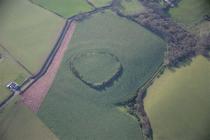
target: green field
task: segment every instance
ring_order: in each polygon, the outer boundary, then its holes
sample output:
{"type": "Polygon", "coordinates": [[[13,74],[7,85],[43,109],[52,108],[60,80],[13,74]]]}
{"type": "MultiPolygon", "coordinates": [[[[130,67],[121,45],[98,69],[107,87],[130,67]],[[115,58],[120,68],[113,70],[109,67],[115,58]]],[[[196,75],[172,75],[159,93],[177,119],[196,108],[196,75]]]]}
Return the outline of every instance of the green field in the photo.
{"type": "Polygon", "coordinates": [[[210,116],[209,107],[210,109],[210,62],[201,56],[197,56],[199,57],[193,59],[193,61],[190,65],[176,70],[176,72],[167,70],[160,78],[156,80],[152,86],[148,90],[148,94],[144,100],[145,104],[145,108],[150,120],[153,130],[154,136],[154,140],[209,140],[210,134],[209,130],[210,116]]]}
{"type": "MultiPolygon", "coordinates": [[[[119,17],[108,11],[104,13],[97,14],[86,20],[77,24],[76,30],[70,43],[69,48],[65,54],[63,61],[53,84],[47,96],[38,113],[39,116],[48,127],[52,129],[55,134],[62,140],[108,140],[143,140],[139,124],[136,119],[130,115],[118,106],[115,104],[124,101],[126,101],[135,95],[137,88],[143,84],[156,71],[163,61],[165,46],[165,42],[139,25],[119,17]],[[80,80],[74,76],[69,67],[69,62],[72,56],[84,52],[94,51],[96,50],[113,54],[118,57],[124,68],[122,76],[111,86],[105,90],[96,90],[86,85],[80,80]]],[[[94,63],[83,64],[80,69],[86,69],[95,68],[95,66],[100,65],[100,61],[94,61],[94,63]]],[[[100,74],[96,72],[96,77],[100,74]]]]}
{"type": "Polygon", "coordinates": [[[41,5],[43,7],[60,15],[66,18],[73,16],[80,13],[90,11],[92,9],[90,5],[85,1],[87,0],[31,0],[36,4],[41,5]]]}
{"type": "Polygon", "coordinates": [[[210,1],[208,0],[181,0],[179,3],[177,8],[172,8],[170,11],[171,16],[177,21],[186,25],[192,25],[198,22],[202,19],[204,15],[206,15],[210,14],[210,1]]]}
{"type": "Polygon", "coordinates": [[[111,3],[113,1],[111,0],[88,0],[96,6],[96,7],[100,7],[105,6],[111,3]]]}
{"type": "MultiPolygon", "coordinates": [[[[64,23],[64,20],[53,14],[33,4],[27,0],[1,0],[0,9],[0,19],[1,17],[0,24],[0,44],[4,46],[13,56],[29,69],[32,73],[36,73],[40,69],[43,64],[49,53],[53,47],[59,34],[60,29],[61,30],[64,23]]],[[[9,67],[6,71],[10,71],[9,67]]],[[[13,80],[15,79],[10,79],[13,80]]]]}
{"type": "Polygon", "coordinates": [[[1,56],[0,63],[0,102],[1,102],[9,96],[10,94],[9,90],[6,87],[6,86],[10,81],[14,81],[18,83],[20,83],[25,80],[24,79],[28,77],[29,75],[23,68],[19,66],[5,50],[0,47],[0,52],[1,56]]]}
{"type": "Polygon", "coordinates": [[[35,114],[28,110],[25,106],[20,103],[16,103],[19,101],[19,98],[16,98],[8,104],[3,110],[0,110],[0,139],[3,140],[58,140],[54,134],[35,116],[35,114]]]}
{"type": "Polygon", "coordinates": [[[121,0],[121,6],[120,8],[121,12],[122,12],[127,15],[137,14],[143,12],[145,9],[138,0],[121,0]]]}

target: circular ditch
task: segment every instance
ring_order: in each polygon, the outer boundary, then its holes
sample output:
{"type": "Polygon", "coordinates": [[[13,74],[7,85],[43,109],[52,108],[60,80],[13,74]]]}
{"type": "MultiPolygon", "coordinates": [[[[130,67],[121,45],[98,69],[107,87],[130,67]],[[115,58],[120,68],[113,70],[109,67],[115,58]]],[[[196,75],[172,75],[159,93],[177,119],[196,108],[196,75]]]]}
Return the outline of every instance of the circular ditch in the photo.
{"type": "Polygon", "coordinates": [[[95,89],[98,90],[103,90],[108,87],[111,87],[116,80],[121,76],[123,71],[123,67],[118,57],[111,53],[102,51],[90,51],[88,52],[80,53],[70,59],[70,68],[73,74],[84,83],[90,87],[95,89]]]}

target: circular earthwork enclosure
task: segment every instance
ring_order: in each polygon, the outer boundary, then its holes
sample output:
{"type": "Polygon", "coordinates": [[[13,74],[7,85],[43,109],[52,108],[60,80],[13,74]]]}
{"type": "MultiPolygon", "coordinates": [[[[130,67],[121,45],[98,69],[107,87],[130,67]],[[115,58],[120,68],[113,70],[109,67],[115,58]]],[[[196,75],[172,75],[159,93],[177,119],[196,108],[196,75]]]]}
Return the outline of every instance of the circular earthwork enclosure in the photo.
{"type": "Polygon", "coordinates": [[[77,54],[71,58],[69,63],[70,65],[70,69],[75,76],[88,86],[97,90],[103,90],[113,85],[114,81],[115,81],[121,76],[123,71],[123,67],[118,57],[111,53],[106,51],[99,51],[94,50],[90,51],[84,52],[77,54]]]}

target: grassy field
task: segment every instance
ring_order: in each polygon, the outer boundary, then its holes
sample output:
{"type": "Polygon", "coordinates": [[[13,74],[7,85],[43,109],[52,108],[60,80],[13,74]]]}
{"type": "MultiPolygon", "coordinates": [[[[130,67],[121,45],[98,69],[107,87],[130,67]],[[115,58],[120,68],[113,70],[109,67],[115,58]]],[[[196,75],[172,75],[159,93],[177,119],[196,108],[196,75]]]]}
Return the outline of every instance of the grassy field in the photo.
{"type": "MultiPolygon", "coordinates": [[[[64,23],[63,19],[62,19],[55,15],[33,4],[27,0],[1,0],[0,3],[0,44],[4,46],[13,56],[29,69],[32,73],[36,73],[40,69],[52,48],[56,40],[60,30],[61,30],[64,23]]],[[[10,71],[9,67],[7,70],[10,71]]]]}
{"type": "Polygon", "coordinates": [[[145,9],[138,0],[121,0],[121,12],[123,12],[123,13],[128,15],[137,14],[144,11],[145,9]]]}
{"type": "Polygon", "coordinates": [[[181,23],[183,23],[187,25],[191,25],[195,23],[200,21],[203,17],[205,15],[206,15],[210,14],[210,1],[208,0],[181,0],[179,3],[177,8],[172,8],[170,11],[171,16],[177,21],[181,23]]]}
{"type": "Polygon", "coordinates": [[[14,81],[18,83],[21,83],[29,74],[13,60],[9,54],[0,47],[0,52],[1,56],[0,63],[0,102],[1,102],[9,96],[10,94],[9,90],[6,87],[6,86],[10,81],[14,81]]]}
{"type": "Polygon", "coordinates": [[[18,97],[11,102],[2,110],[0,110],[0,139],[3,140],[58,140],[54,134],[40,121],[36,115],[31,112],[23,105],[19,103],[16,102],[20,100],[19,99],[18,97]]]}
{"type": "Polygon", "coordinates": [[[100,7],[110,4],[112,1],[113,0],[88,0],[92,3],[97,7],[100,7]]]}
{"type": "Polygon", "coordinates": [[[91,10],[91,6],[85,1],[87,0],[31,0],[36,4],[38,4],[49,10],[59,14],[60,15],[61,15],[66,18],[67,18],[80,13],[82,12],[86,12],[91,10]]]}
{"type": "MultiPolygon", "coordinates": [[[[39,117],[46,123],[61,140],[68,140],[70,139],[85,140],[144,140],[137,120],[130,116],[115,104],[121,102],[126,101],[135,95],[137,88],[143,84],[157,69],[163,61],[163,55],[165,48],[165,42],[142,27],[125,19],[119,17],[108,11],[106,12],[95,15],[88,19],[77,24],[76,30],[70,43],[69,48],[65,54],[63,61],[53,84],[45,100],[38,113],[39,117]],[[83,52],[96,51],[108,52],[118,57],[123,66],[123,74],[112,86],[103,91],[99,91],[89,87],[73,75],[69,66],[69,61],[72,56],[83,52]]],[[[97,63],[89,63],[80,68],[82,69],[95,68],[95,65],[100,65],[100,61],[94,61],[97,63]]],[[[98,76],[96,72],[96,77],[98,76]]]]}
{"type": "Polygon", "coordinates": [[[148,94],[145,99],[145,108],[148,115],[150,119],[154,134],[154,140],[209,140],[210,132],[209,133],[210,114],[209,110],[210,106],[210,62],[200,56],[195,58],[192,63],[188,66],[178,69],[174,72],[168,70],[158,79],[154,83],[148,90],[148,94]]]}

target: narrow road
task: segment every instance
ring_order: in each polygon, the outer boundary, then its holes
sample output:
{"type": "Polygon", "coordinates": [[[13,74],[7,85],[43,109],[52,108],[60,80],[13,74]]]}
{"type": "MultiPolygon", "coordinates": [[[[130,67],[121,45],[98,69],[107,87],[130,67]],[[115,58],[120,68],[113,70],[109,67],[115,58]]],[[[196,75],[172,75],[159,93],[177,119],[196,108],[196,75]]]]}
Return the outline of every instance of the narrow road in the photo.
{"type": "Polygon", "coordinates": [[[33,112],[38,112],[40,106],[48,92],[48,91],[52,84],[58,70],[63,58],[64,54],[68,47],[68,45],[71,39],[75,29],[76,25],[76,23],[75,22],[71,22],[71,24],[68,28],[64,38],[63,39],[60,47],[55,56],[46,73],[40,78],[22,94],[22,99],[24,104],[30,108],[33,112]]]}

